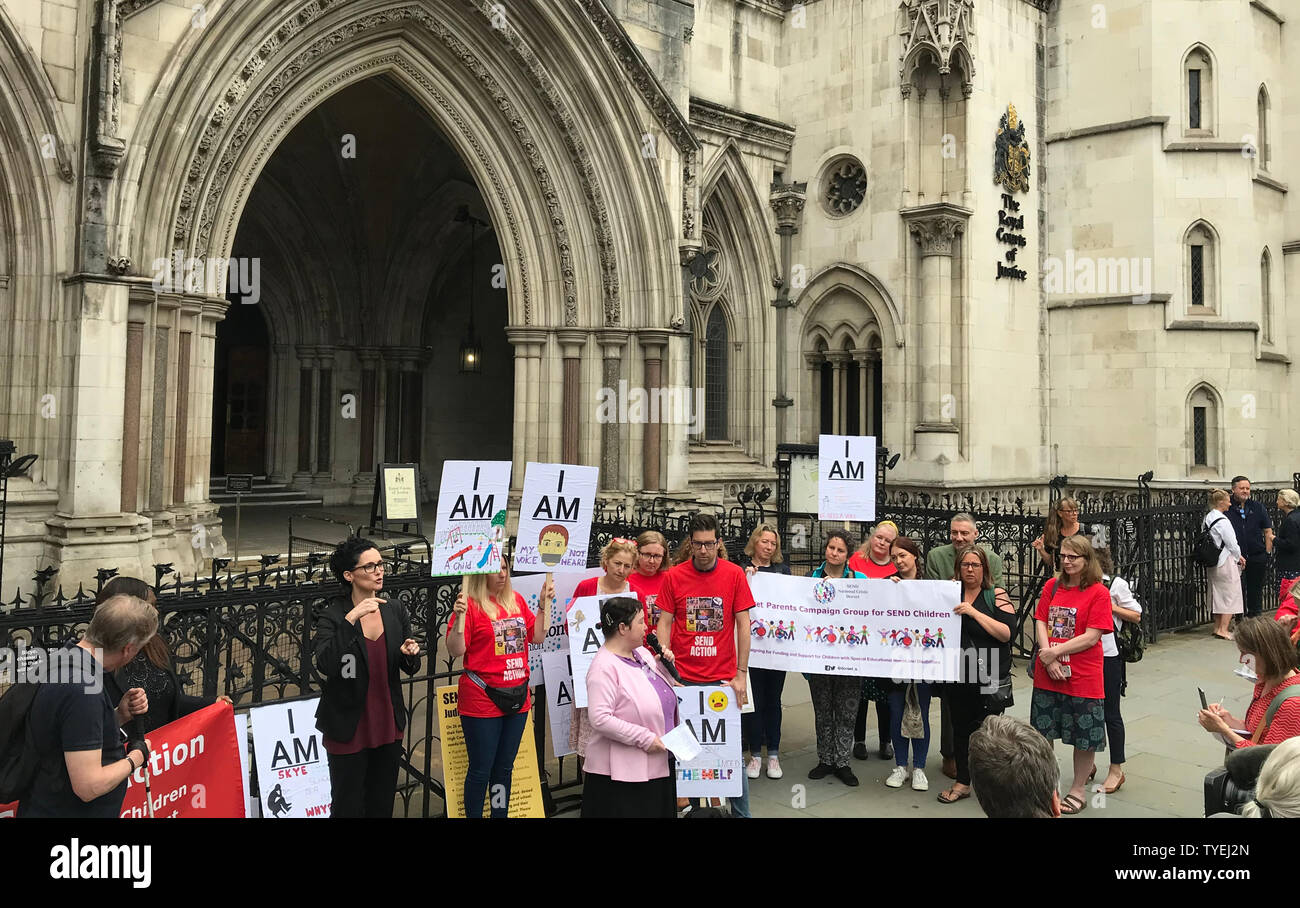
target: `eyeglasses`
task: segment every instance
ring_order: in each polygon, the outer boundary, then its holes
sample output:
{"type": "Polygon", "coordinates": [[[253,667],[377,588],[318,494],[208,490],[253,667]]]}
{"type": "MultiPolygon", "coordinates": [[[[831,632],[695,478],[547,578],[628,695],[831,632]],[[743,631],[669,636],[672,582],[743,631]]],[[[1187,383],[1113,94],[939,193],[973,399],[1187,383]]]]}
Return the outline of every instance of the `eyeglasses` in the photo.
{"type": "Polygon", "coordinates": [[[638,553],[638,557],[653,561],[661,560],[665,557],[663,553],[653,554],[641,552],[638,553]]]}
{"type": "Polygon", "coordinates": [[[355,572],[362,572],[372,577],[377,571],[386,573],[393,570],[393,563],[384,561],[378,561],[362,565],[358,565],[352,570],[355,572]]]}
{"type": "Polygon", "coordinates": [[[718,544],[718,540],[703,541],[699,541],[692,539],[691,542],[692,547],[705,550],[715,548],[718,544]]]}
{"type": "Polygon", "coordinates": [[[1074,554],[1063,553],[1059,556],[1062,561],[1067,561],[1082,560],[1085,556],[1074,554]]]}

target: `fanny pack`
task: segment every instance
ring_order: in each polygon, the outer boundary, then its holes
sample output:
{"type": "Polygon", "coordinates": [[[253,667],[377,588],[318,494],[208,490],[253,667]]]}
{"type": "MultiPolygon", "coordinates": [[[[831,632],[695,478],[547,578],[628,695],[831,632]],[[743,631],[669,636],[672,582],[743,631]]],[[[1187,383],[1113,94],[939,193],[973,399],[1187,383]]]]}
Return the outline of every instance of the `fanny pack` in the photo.
{"type": "Polygon", "coordinates": [[[483,690],[491,702],[506,715],[518,714],[527,702],[528,688],[527,681],[515,686],[504,688],[489,686],[474,672],[466,669],[463,674],[483,690]]]}

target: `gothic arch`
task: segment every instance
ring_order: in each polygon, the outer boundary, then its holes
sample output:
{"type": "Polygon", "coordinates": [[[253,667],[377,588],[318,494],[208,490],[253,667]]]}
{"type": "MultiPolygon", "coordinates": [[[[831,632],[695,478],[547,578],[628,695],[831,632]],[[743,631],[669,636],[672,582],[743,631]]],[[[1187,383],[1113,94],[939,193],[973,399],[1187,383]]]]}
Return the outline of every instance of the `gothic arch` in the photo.
{"type": "Polygon", "coordinates": [[[858,298],[870,311],[879,327],[879,334],[882,346],[903,347],[904,341],[901,314],[893,298],[881,282],[871,274],[858,266],[841,262],[824,268],[813,277],[795,301],[795,310],[802,318],[798,337],[803,338],[813,325],[812,317],[818,304],[834,292],[842,290],[858,298]]]}

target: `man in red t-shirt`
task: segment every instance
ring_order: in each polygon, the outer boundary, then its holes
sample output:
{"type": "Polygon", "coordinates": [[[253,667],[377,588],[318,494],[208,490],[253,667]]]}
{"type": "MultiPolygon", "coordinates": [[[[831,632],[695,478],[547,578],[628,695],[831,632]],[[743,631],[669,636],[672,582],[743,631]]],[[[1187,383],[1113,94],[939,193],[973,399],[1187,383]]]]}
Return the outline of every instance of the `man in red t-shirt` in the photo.
{"type": "Polygon", "coordinates": [[[668,571],[656,602],[661,610],[657,631],[660,641],[668,641],[666,656],[672,659],[683,680],[698,683],[726,683],[732,686],[742,707],[747,703],[746,676],[750,645],[749,610],[755,605],[746,574],[738,565],[718,558],[717,522],[710,514],[697,514],[689,523],[693,558],[668,571]]]}

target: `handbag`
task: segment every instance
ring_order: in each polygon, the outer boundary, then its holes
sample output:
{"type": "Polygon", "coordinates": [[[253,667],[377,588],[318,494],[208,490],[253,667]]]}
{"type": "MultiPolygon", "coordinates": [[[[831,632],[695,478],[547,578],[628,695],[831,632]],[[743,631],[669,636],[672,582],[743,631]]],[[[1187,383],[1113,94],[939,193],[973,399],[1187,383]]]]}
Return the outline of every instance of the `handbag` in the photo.
{"type": "Polygon", "coordinates": [[[901,722],[901,733],[903,737],[911,739],[925,739],[924,722],[920,706],[916,682],[910,682],[906,688],[904,710],[901,722]]]}
{"type": "MultiPolygon", "coordinates": [[[[1014,705],[1014,699],[1010,668],[1010,641],[999,647],[1000,667],[1005,666],[1005,676],[1000,675],[996,688],[992,691],[983,690],[982,703],[986,714],[997,714],[1014,705]]],[[[980,608],[987,614],[992,615],[996,607],[992,590],[986,590],[975,601],[988,608],[980,608]]],[[[988,677],[988,656],[981,656],[978,660],[978,671],[981,678],[988,677]]]]}
{"type": "Polygon", "coordinates": [[[511,715],[519,713],[527,701],[528,689],[527,681],[515,686],[504,688],[495,687],[488,685],[474,672],[468,669],[463,672],[469,679],[483,690],[491,702],[506,715],[511,715]]]}

